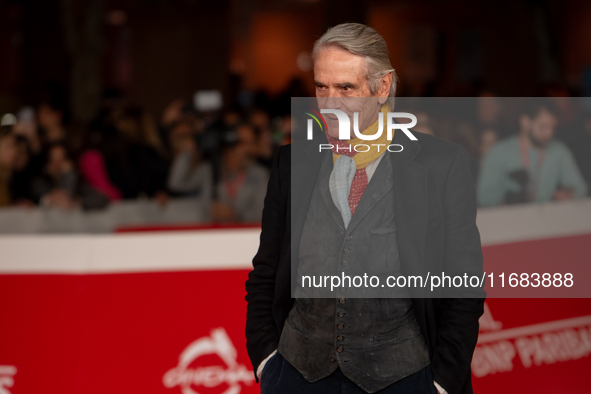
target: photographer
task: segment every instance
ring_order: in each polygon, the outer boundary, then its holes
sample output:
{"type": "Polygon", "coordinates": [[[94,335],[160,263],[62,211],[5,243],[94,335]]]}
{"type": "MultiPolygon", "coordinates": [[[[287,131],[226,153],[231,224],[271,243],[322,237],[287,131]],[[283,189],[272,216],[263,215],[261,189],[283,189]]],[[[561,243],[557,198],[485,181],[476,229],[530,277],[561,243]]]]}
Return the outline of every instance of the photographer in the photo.
{"type": "Polygon", "coordinates": [[[556,111],[551,101],[530,99],[519,118],[520,130],[519,134],[503,140],[494,145],[483,159],[478,184],[478,202],[480,206],[492,206],[504,204],[535,202],[545,202],[553,200],[563,200],[585,196],[587,188],[570,150],[561,142],[554,139],[557,122],[556,111]]]}

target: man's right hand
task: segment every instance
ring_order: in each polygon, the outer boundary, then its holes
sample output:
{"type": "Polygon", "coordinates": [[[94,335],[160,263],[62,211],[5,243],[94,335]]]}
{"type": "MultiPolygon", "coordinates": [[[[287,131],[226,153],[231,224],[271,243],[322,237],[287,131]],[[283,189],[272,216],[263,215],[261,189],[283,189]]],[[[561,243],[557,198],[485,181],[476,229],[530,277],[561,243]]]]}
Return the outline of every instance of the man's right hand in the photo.
{"type": "Polygon", "coordinates": [[[257,377],[260,379],[262,375],[262,370],[263,372],[264,367],[269,360],[276,354],[277,350],[275,350],[261,362],[257,368],[257,377]]]}

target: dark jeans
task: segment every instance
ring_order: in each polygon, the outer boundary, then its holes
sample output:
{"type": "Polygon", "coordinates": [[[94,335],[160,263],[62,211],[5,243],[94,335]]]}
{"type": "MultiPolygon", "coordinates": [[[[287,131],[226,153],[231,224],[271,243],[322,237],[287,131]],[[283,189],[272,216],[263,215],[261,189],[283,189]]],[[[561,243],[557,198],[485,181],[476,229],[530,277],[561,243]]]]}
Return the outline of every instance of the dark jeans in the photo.
{"type": "MultiPolygon", "coordinates": [[[[297,370],[277,352],[265,365],[261,377],[261,394],[368,394],[351,381],[338,369],[329,376],[313,383],[307,382],[297,370]]],[[[374,394],[438,394],[433,382],[430,367],[428,366],[423,369],[392,384],[374,394]]]]}

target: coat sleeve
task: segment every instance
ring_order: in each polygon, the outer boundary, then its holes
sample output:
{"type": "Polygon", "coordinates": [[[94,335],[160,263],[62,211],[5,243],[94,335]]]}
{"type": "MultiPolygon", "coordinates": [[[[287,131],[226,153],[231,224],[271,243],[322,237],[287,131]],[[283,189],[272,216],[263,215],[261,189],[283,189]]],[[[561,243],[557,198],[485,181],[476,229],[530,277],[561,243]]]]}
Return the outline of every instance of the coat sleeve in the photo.
{"type": "MultiPolygon", "coordinates": [[[[479,325],[478,321],[483,312],[483,306],[486,293],[482,287],[466,289],[451,289],[441,301],[440,317],[437,330],[436,343],[433,351],[431,367],[434,379],[450,394],[469,392],[463,385],[470,384],[471,374],[471,361],[478,337],[479,325]]],[[[443,194],[445,229],[445,240],[444,271],[446,275],[463,275],[483,277],[483,262],[480,237],[476,224],[476,198],[474,185],[470,172],[470,163],[468,153],[459,148],[449,168],[443,194]]]]}
{"type": "Polygon", "coordinates": [[[282,146],[275,155],[264,201],[259,249],[253,260],[253,269],[249,274],[246,284],[247,317],[246,328],[247,350],[255,372],[255,378],[257,382],[256,371],[259,364],[277,348],[280,334],[275,323],[273,315],[273,304],[276,282],[276,274],[280,258],[281,244],[285,230],[287,202],[282,198],[282,187],[287,187],[281,183],[290,181],[280,179],[280,167],[282,163],[284,149],[282,146]]]}

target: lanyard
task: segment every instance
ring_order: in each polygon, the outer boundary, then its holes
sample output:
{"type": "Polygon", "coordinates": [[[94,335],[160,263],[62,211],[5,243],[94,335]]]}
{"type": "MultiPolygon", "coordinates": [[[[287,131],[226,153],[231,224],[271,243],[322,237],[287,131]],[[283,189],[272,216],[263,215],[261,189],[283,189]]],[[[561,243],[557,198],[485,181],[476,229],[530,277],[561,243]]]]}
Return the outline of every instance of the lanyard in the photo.
{"type": "Polygon", "coordinates": [[[236,176],[231,179],[226,178],[224,181],[224,185],[227,193],[231,200],[235,200],[238,194],[244,183],[246,176],[246,171],[241,169],[236,176]]]}

